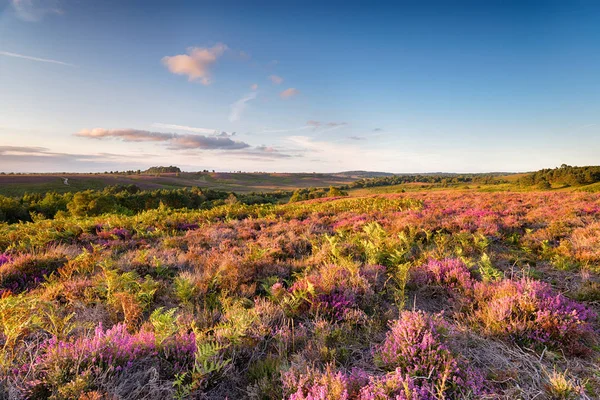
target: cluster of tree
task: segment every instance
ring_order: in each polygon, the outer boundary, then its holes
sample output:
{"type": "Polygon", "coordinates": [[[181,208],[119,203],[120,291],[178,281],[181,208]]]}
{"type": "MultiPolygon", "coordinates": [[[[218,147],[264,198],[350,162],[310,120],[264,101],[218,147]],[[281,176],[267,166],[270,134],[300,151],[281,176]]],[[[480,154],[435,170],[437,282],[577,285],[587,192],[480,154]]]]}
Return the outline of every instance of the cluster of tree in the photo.
{"type": "Polygon", "coordinates": [[[197,209],[207,209],[216,206],[234,202],[250,204],[276,203],[290,196],[292,192],[282,191],[270,193],[255,193],[239,194],[200,188],[144,191],[135,185],[118,185],[108,187],[101,191],[89,190],[73,193],[58,194],[54,192],[50,192],[43,194],[26,194],[20,198],[0,196],[0,222],[16,223],[22,221],[31,221],[35,218],[53,218],[60,213],[76,216],[92,216],[110,213],[135,214],[146,210],[155,209],[161,206],[178,209],[184,208],[197,209]]]}
{"type": "MultiPolygon", "coordinates": [[[[124,175],[139,175],[143,172],[142,171],[138,169],[139,170],[134,170],[120,171],[116,170],[116,171],[106,171],[102,174],[124,175]]],[[[97,172],[93,174],[96,175],[100,175],[103,173],[97,172]]]]}
{"type": "Polygon", "coordinates": [[[329,189],[323,188],[306,188],[298,189],[293,192],[291,197],[289,201],[290,203],[295,202],[313,199],[327,197],[333,197],[346,196],[349,194],[337,187],[331,186],[330,185],[329,189]]]}
{"type": "Polygon", "coordinates": [[[149,168],[144,172],[149,174],[166,173],[180,173],[181,171],[182,170],[178,167],[174,166],[167,166],[169,167],[161,166],[154,166],[149,168]]]}
{"type": "Polygon", "coordinates": [[[600,182],[600,166],[588,166],[580,167],[563,164],[561,167],[552,169],[543,169],[526,175],[519,179],[519,183],[523,186],[536,186],[542,188],[549,188],[553,185],[573,186],[590,184],[600,182]]]}
{"type": "Polygon", "coordinates": [[[378,177],[367,179],[361,179],[344,186],[341,189],[364,188],[382,186],[389,186],[410,183],[424,183],[445,185],[466,183],[475,184],[491,184],[504,183],[499,174],[446,174],[441,173],[437,174],[432,174],[398,175],[378,177]]]}

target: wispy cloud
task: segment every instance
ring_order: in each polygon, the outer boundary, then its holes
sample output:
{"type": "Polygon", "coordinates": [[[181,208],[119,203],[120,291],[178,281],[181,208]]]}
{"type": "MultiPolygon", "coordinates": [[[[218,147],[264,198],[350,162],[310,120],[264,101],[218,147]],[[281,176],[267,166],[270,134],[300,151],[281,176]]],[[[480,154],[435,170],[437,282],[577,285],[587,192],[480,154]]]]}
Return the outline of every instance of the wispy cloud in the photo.
{"type": "Polygon", "coordinates": [[[218,43],[214,46],[209,48],[195,47],[191,47],[187,49],[187,54],[183,54],[172,56],[166,56],[161,59],[163,63],[171,73],[187,76],[189,81],[197,81],[208,86],[211,82],[211,69],[220,57],[228,50],[228,46],[222,43],[218,43]]]}
{"type": "Polygon", "coordinates": [[[16,53],[10,52],[0,51],[0,55],[4,56],[24,59],[32,61],[48,63],[56,64],[65,66],[76,67],[76,65],[69,63],[61,61],[50,59],[35,57],[16,53]]]}
{"type": "Polygon", "coordinates": [[[26,155],[24,154],[31,155],[51,155],[56,153],[51,153],[48,149],[43,147],[25,146],[0,146],[0,155],[26,155]]]}
{"type": "Polygon", "coordinates": [[[327,127],[339,127],[348,125],[348,123],[346,122],[324,122],[312,120],[308,120],[310,121],[307,121],[306,125],[309,126],[316,128],[327,127]]]}
{"type": "Polygon", "coordinates": [[[169,148],[174,150],[191,149],[216,150],[233,150],[244,149],[250,147],[247,143],[239,141],[235,141],[227,137],[210,137],[199,135],[178,135],[169,141],[169,148]]]}
{"type": "Polygon", "coordinates": [[[259,86],[257,83],[255,83],[251,85],[250,88],[252,90],[257,90],[259,86]]]}
{"type": "Polygon", "coordinates": [[[229,135],[223,136],[212,136],[185,134],[167,133],[133,129],[112,129],[96,128],[94,129],[84,129],[74,135],[76,136],[95,139],[103,139],[110,138],[119,139],[125,142],[163,142],[167,143],[169,149],[177,150],[192,149],[215,150],[234,150],[247,148],[251,146],[244,142],[232,140],[229,135]]]}
{"type": "Polygon", "coordinates": [[[263,160],[261,161],[268,160],[287,159],[295,157],[300,157],[300,154],[290,154],[270,146],[263,145],[261,146],[257,146],[251,149],[236,152],[236,157],[241,156],[248,159],[263,160]]]}
{"type": "Polygon", "coordinates": [[[288,99],[296,96],[301,92],[295,88],[288,88],[280,93],[280,97],[283,99],[288,99]]]}
{"type": "Polygon", "coordinates": [[[167,141],[177,136],[177,134],[171,133],[166,133],[132,129],[113,129],[115,130],[100,128],[95,128],[93,129],[84,129],[75,134],[75,136],[97,139],[110,138],[118,138],[128,142],[167,141]]]}
{"type": "Polygon", "coordinates": [[[157,123],[153,123],[152,126],[161,129],[169,129],[187,131],[191,132],[211,135],[215,135],[219,133],[219,131],[215,129],[188,126],[172,124],[157,123]]]}
{"type": "Polygon", "coordinates": [[[284,80],[283,78],[277,75],[271,75],[267,78],[269,78],[273,84],[280,85],[284,80]]]}
{"type": "Polygon", "coordinates": [[[11,0],[11,4],[17,16],[24,21],[33,22],[40,21],[46,14],[56,14],[60,15],[63,14],[63,10],[58,6],[58,1],[52,0],[11,0]]]}
{"type": "Polygon", "coordinates": [[[244,96],[232,104],[229,116],[229,121],[234,122],[240,120],[241,116],[247,105],[247,103],[253,100],[257,97],[257,93],[255,91],[244,96]]]}
{"type": "Polygon", "coordinates": [[[263,133],[286,133],[304,130],[314,128],[311,126],[302,126],[302,127],[287,129],[265,129],[261,132],[263,133]]]}
{"type": "Polygon", "coordinates": [[[328,131],[338,129],[348,125],[348,122],[325,122],[313,120],[306,121],[306,125],[300,127],[287,129],[264,129],[261,133],[287,133],[305,130],[311,129],[317,133],[328,132],[328,131]]]}
{"type": "Polygon", "coordinates": [[[365,137],[357,136],[349,136],[348,139],[357,141],[366,140],[366,138],[365,137]]]}
{"type": "Polygon", "coordinates": [[[156,154],[134,153],[125,154],[101,153],[83,154],[56,152],[44,147],[26,146],[0,146],[0,171],[31,172],[85,171],[96,170],[104,170],[117,167],[127,169],[138,169],[139,165],[149,163],[149,160],[155,160],[160,156],[156,154]]]}
{"type": "Polygon", "coordinates": [[[101,159],[105,160],[112,159],[119,159],[136,158],[140,157],[144,158],[157,156],[153,154],[133,154],[123,155],[111,153],[80,154],[72,153],[55,152],[45,147],[29,146],[0,146],[0,154],[4,157],[22,157],[53,158],[59,158],[86,161],[101,159]]]}

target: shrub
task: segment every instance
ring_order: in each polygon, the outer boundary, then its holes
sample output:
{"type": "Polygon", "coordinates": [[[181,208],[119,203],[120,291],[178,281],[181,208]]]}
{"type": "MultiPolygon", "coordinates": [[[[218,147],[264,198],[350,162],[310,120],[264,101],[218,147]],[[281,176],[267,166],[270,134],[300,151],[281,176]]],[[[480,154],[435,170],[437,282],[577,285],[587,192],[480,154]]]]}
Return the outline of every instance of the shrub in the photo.
{"type": "Polygon", "coordinates": [[[592,310],[553,291],[549,284],[525,278],[517,281],[507,280],[491,284],[480,283],[475,286],[473,318],[477,324],[481,325],[485,333],[512,338],[520,343],[547,346],[576,354],[585,353],[587,348],[586,343],[595,337],[593,325],[596,319],[596,315],[592,310]]]}
{"type": "Polygon", "coordinates": [[[384,368],[394,372],[390,377],[373,380],[374,388],[382,385],[386,386],[388,380],[395,385],[421,387],[414,393],[422,393],[427,392],[432,396],[443,398],[461,393],[472,393],[477,394],[483,392],[481,378],[476,372],[463,366],[460,361],[443,342],[443,333],[447,328],[440,314],[431,316],[423,312],[403,311],[398,320],[392,322],[384,343],[375,348],[375,356],[384,368]]]}
{"type": "Polygon", "coordinates": [[[67,261],[65,257],[50,255],[42,255],[38,256],[26,254],[13,259],[12,262],[0,262],[0,292],[9,290],[14,293],[19,293],[25,290],[34,288],[44,281],[46,277],[55,271],[67,261]]]}
{"type": "Polygon", "coordinates": [[[154,333],[146,331],[140,331],[133,334],[129,333],[125,324],[118,324],[105,331],[100,323],[91,337],[80,337],[68,340],[58,340],[54,337],[50,339],[42,346],[41,354],[32,366],[34,370],[46,377],[46,382],[56,389],[76,378],[81,371],[91,371],[97,375],[115,373],[131,368],[135,362],[147,358],[154,358],[157,365],[166,377],[173,377],[176,372],[189,369],[193,365],[196,346],[194,333],[173,335],[159,343],[154,333]]]}
{"type": "Polygon", "coordinates": [[[283,389],[287,399],[292,400],[347,400],[352,398],[356,398],[361,387],[368,383],[368,376],[363,370],[353,370],[351,374],[346,374],[341,371],[337,371],[329,364],[323,372],[313,368],[307,368],[302,372],[293,368],[282,374],[283,389]]]}
{"type": "Polygon", "coordinates": [[[472,289],[474,281],[469,270],[462,260],[451,258],[447,258],[442,260],[437,260],[431,259],[425,264],[415,270],[413,281],[418,284],[442,286],[451,290],[466,291],[472,289]]]}

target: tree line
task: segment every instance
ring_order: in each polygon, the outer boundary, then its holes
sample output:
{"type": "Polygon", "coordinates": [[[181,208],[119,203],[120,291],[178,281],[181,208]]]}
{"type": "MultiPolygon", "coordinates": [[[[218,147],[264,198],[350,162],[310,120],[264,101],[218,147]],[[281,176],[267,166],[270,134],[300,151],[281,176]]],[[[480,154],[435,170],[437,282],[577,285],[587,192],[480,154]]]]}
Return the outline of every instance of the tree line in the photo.
{"type": "Polygon", "coordinates": [[[135,185],[114,185],[101,190],[89,190],[59,194],[55,192],[50,192],[43,194],[33,194],[27,193],[21,197],[12,197],[0,196],[0,222],[14,223],[32,221],[37,218],[43,218],[52,219],[59,215],[84,216],[95,216],[110,213],[132,215],[147,210],[156,209],[162,206],[177,209],[185,208],[196,209],[207,209],[216,206],[235,202],[251,204],[276,203],[291,196],[291,191],[280,191],[269,193],[252,193],[237,194],[209,189],[191,188],[176,189],[142,190],[135,185]]]}
{"type": "Polygon", "coordinates": [[[600,166],[586,166],[580,167],[563,164],[560,167],[552,169],[543,169],[526,175],[519,179],[519,183],[523,186],[536,186],[544,188],[548,188],[553,185],[572,186],[585,185],[600,182],[600,166]]]}

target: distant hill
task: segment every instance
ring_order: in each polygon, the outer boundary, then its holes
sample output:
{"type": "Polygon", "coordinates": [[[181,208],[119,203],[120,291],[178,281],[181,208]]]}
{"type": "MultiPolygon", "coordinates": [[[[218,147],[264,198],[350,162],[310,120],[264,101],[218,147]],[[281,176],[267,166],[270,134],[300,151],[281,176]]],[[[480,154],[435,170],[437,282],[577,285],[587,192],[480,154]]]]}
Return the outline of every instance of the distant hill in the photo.
{"type": "Polygon", "coordinates": [[[335,174],[337,175],[352,178],[369,178],[382,177],[393,176],[397,174],[387,172],[367,171],[363,171],[359,170],[357,171],[345,171],[337,173],[335,174]]]}

